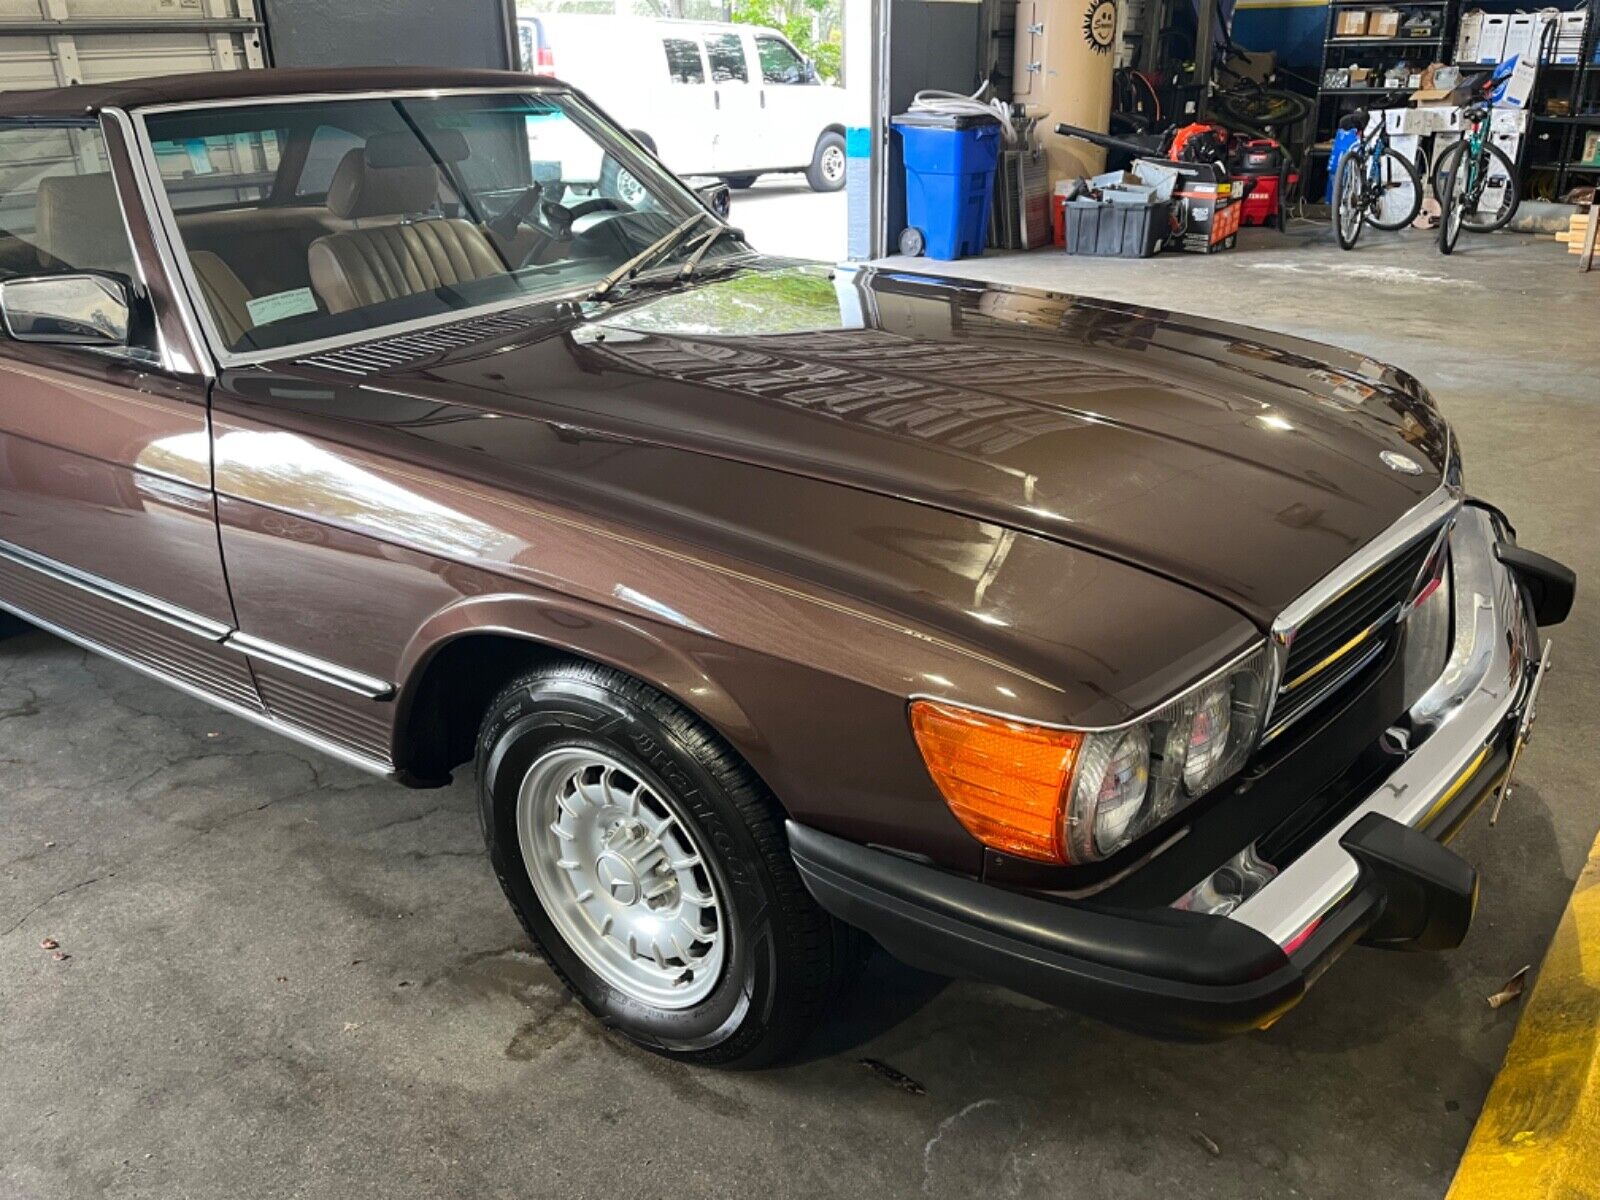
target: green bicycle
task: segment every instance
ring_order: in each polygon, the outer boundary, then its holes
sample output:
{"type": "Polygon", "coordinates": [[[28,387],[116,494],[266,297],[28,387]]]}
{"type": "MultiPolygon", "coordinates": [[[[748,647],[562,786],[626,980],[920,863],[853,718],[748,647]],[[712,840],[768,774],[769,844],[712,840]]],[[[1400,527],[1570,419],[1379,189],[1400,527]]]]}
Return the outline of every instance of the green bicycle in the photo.
{"type": "Polygon", "coordinates": [[[1462,110],[1468,129],[1464,137],[1440,155],[1432,183],[1441,205],[1439,248],[1442,254],[1452,254],[1463,227],[1474,232],[1492,232],[1505,226],[1514,215],[1520,200],[1514,164],[1490,138],[1491,97],[1495,80],[1488,75],[1475,84],[1476,98],[1462,110]]]}

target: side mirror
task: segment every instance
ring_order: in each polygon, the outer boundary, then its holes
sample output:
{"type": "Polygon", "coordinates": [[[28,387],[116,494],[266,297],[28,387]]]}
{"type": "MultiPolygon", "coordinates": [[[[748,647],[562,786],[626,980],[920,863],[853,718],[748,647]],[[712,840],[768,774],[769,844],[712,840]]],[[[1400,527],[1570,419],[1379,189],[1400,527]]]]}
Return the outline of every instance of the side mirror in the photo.
{"type": "Polygon", "coordinates": [[[731,191],[727,183],[721,179],[698,177],[694,177],[688,181],[703,204],[718,217],[725,219],[729,216],[731,209],[731,191]]]}
{"type": "Polygon", "coordinates": [[[819,82],[819,73],[816,65],[813,60],[808,59],[804,61],[803,72],[803,81],[808,84],[815,84],[819,82]]]}
{"type": "Polygon", "coordinates": [[[126,283],[107,275],[80,273],[16,278],[0,281],[0,312],[6,331],[14,340],[121,350],[129,345],[131,302],[126,283]]]}

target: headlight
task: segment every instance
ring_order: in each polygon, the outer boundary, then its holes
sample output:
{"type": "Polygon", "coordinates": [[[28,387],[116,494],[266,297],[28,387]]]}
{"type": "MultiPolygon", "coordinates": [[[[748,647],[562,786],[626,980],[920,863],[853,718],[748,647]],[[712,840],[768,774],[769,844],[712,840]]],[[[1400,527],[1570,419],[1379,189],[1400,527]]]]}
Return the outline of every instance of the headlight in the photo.
{"type": "Polygon", "coordinates": [[[1404,710],[1409,711],[1443,674],[1451,651],[1452,617],[1452,578],[1447,556],[1433,580],[1423,590],[1406,615],[1403,656],[1404,710]]]}
{"type": "Polygon", "coordinates": [[[977,839],[995,849],[1041,861],[1078,864],[1110,857],[1237,772],[1256,744],[1263,718],[1271,668],[1265,645],[1220,670],[1144,718],[1110,730],[1088,731],[1039,726],[931,700],[917,700],[910,706],[913,731],[928,768],[952,812],[977,839]]]}

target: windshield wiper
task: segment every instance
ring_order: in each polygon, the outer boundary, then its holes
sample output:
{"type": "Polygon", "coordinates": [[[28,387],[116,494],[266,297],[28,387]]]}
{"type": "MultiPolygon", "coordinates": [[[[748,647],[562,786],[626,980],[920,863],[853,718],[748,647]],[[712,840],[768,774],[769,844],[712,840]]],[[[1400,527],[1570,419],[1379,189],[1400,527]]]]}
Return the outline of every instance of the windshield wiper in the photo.
{"type": "Polygon", "coordinates": [[[702,211],[684,221],[641,251],[621,264],[605,276],[588,295],[588,300],[595,301],[602,299],[620,283],[635,276],[641,271],[679,245],[684,237],[713,214],[707,211],[702,211]]]}
{"type": "Polygon", "coordinates": [[[742,231],[724,224],[719,224],[703,236],[699,244],[684,264],[676,277],[679,281],[688,280],[694,273],[702,259],[717,240],[726,233],[742,238],[742,231]]]}

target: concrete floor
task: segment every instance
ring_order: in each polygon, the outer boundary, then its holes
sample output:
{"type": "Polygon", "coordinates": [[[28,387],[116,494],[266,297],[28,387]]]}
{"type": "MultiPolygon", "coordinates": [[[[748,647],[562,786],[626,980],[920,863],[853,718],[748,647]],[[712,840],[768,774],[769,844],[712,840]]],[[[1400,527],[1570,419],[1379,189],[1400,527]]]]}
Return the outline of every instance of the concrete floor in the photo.
{"type": "Polygon", "coordinates": [[[764,175],[750,189],[736,190],[731,195],[730,221],[742,230],[751,244],[763,252],[826,261],[841,259],[847,254],[848,199],[845,192],[819,193],[811,191],[802,174],[764,175]]]}
{"type": "MultiPolygon", "coordinates": [[[[1594,787],[1600,760],[1590,709],[1600,698],[1600,609],[1585,595],[1565,628],[1520,790],[1495,830],[1477,817],[1457,845],[1484,869],[1480,916],[1463,948],[1445,957],[1353,951],[1272,1031],[1200,1048],[1144,1042],[986,986],[935,981],[877,957],[861,989],[794,1066],[747,1076],[678,1068],[600,1033],[530,954],[482,856],[470,780],[443,791],[411,792],[370,780],[37,633],[0,644],[0,1196],[12,1200],[64,1197],[259,1197],[974,1196],[1440,1197],[1518,1016],[1484,1002],[1518,968],[1538,961],[1598,823],[1594,787]],[[901,1088],[860,1060],[888,1063],[921,1086],[901,1088]],[[65,962],[39,945],[58,939],[65,962]]],[[[1557,243],[1511,235],[1472,239],[1446,261],[1420,236],[1365,239],[1353,255],[1332,250],[1319,226],[1288,238],[1254,233],[1231,255],[1131,263],[1036,257],[965,264],[963,269],[1181,309],[1203,308],[1360,348],[1411,367],[1433,387],[1466,446],[1468,484],[1512,513],[1526,543],[1574,564],[1591,589],[1599,582],[1600,274],[1581,279],[1557,243]]]]}

